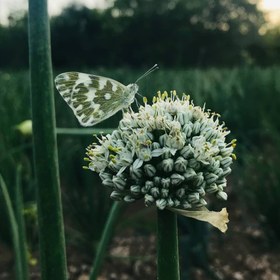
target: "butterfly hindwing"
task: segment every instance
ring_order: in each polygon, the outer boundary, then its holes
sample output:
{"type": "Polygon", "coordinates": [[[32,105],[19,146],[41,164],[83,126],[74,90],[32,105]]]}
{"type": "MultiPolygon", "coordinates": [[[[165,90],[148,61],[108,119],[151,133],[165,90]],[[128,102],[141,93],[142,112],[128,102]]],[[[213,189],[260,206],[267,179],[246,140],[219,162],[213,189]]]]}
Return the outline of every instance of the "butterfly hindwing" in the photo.
{"type": "Polygon", "coordinates": [[[125,96],[129,93],[126,86],[110,78],[88,74],[75,72],[66,72],[57,76],[55,80],[56,87],[61,95],[73,111],[82,126],[91,126],[100,122],[103,120],[108,118],[124,107],[123,102],[125,96]]]}

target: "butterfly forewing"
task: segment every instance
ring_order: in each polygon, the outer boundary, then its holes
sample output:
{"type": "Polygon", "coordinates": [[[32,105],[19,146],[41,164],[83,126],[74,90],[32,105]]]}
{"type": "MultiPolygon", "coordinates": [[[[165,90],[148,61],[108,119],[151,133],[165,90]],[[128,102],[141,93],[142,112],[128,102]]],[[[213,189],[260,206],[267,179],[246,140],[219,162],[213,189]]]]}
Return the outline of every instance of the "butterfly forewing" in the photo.
{"type": "Polygon", "coordinates": [[[66,72],[57,76],[55,80],[56,88],[67,103],[70,106],[82,126],[91,126],[100,122],[103,120],[108,118],[113,115],[118,111],[124,108],[123,101],[129,93],[126,86],[112,79],[105,77],[75,72],[66,72]]]}

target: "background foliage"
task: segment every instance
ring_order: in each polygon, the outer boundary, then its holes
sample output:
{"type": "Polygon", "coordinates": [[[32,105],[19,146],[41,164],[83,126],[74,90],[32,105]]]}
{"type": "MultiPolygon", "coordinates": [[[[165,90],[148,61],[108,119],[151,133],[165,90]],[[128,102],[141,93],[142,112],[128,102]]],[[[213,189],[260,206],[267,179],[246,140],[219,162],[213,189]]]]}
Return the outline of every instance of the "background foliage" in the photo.
{"type": "MultiPolygon", "coordinates": [[[[280,89],[280,67],[261,68],[257,67],[245,67],[243,68],[202,70],[198,69],[180,70],[160,70],[140,82],[140,94],[150,97],[160,90],[167,90],[176,89],[178,93],[186,92],[194,98],[195,103],[202,106],[206,100],[206,107],[220,113],[227,125],[232,131],[232,138],[237,138],[239,143],[237,151],[238,161],[237,169],[233,174],[234,186],[233,191],[237,193],[240,199],[245,199],[255,210],[256,215],[261,212],[267,219],[267,224],[270,224],[279,238],[279,225],[273,221],[280,218],[279,212],[275,210],[280,199],[279,188],[279,174],[277,165],[279,145],[278,135],[280,120],[278,109],[280,105],[279,95],[280,89]]],[[[65,213],[70,240],[80,243],[93,250],[100,235],[101,228],[97,226],[104,222],[109,204],[105,188],[100,186],[98,178],[94,178],[93,174],[82,170],[85,147],[92,142],[92,136],[66,136],[58,135],[58,144],[65,213]]],[[[27,72],[1,72],[0,77],[2,88],[2,101],[5,106],[1,106],[2,124],[0,129],[1,141],[1,156],[0,161],[1,171],[8,185],[14,182],[15,165],[21,161],[23,167],[25,200],[27,204],[34,199],[31,146],[31,138],[19,136],[15,128],[16,124],[30,117],[29,98],[29,88],[27,84],[27,72]]],[[[65,107],[65,103],[57,93],[56,98],[57,124],[60,127],[79,127],[70,109],[65,107]]],[[[125,83],[135,80],[143,71],[124,69],[118,70],[98,69],[89,71],[114,78],[125,83]]],[[[98,125],[102,127],[116,127],[121,117],[119,114],[98,125]]],[[[0,234],[7,236],[4,231],[0,234]]]]}
{"type": "MultiPolygon", "coordinates": [[[[57,67],[90,67],[103,66],[110,67],[130,66],[137,67],[150,65],[155,62],[162,66],[175,67],[234,66],[248,64],[270,65],[280,63],[279,28],[272,28],[264,34],[266,24],[262,12],[258,10],[256,5],[246,0],[211,0],[205,5],[205,0],[188,1],[182,0],[170,1],[152,0],[116,0],[113,4],[108,1],[108,8],[101,10],[90,9],[83,6],[69,6],[59,15],[51,19],[53,64],[57,67]]],[[[0,26],[0,67],[28,67],[27,50],[27,16],[21,13],[15,13],[10,16],[9,25],[0,26]],[[15,42],[20,42],[20,49],[15,42]]]]}
{"type": "MultiPolygon", "coordinates": [[[[108,0],[108,8],[101,10],[94,10],[81,6],[68,6],[60,15],[51,18],[53,66],[56,73],[72,70],[107,76],[126,84],[133,82],[149,67],[156,63],[160,63],[161,69],[140,82],[140,94],[150,97],[160,90],[171,90],[176,89],[179,94],[183,92],[190,94],[196,104],[210,108],[221,114],[223,119],[232,132],[232,138],[238,138],[237,154],[238,160],[233,173],[230,178],[230,191],[250,209],[252,214],[260,219],[272,243],[280,240],[279,211],[280,189],[279,161],[280,141],[280,118],[279,114],[280,100],[280,28],[276,27],[268,29],[262,13],[252,1],[242,0],[200,0],[192,1],[176,0],[172,1],[150,0],[108,0]]],[[[30,253],[37,250],[37,234],[34,179],[31,136],[18,133],[17,125],[23,121],[31,118],[27,69],[28,65],[27,16],[23,13],[15,13],[10,16],[8,25],[0,25],[0,113],[1,117],[0,134],[0,171],[13,197],[12,192],[17,166],[22,165],[22,181],[28,242],[30,253]]],[[[93,136],[72,136],[58,135],[58,144],[63,202],[67,239],[68,244],[77,244],[91,254],[95,251],[110,204],[106,190],[92,173],[82,170],[85,147],[93,141],[93,136]]],[[[72,113],[60,96],[55,94],[57,127],[79,127],[72,113]]],[[[0,240],[10,243],[10,233],[0,193],[0,240]]],[[[120,113],[96,126],[99,127],[116,127],[121,117],[120,113]]],[[[145,220],[142,216],[141,229],[155,230],[153,225],[145,225],[145,220]]]]}

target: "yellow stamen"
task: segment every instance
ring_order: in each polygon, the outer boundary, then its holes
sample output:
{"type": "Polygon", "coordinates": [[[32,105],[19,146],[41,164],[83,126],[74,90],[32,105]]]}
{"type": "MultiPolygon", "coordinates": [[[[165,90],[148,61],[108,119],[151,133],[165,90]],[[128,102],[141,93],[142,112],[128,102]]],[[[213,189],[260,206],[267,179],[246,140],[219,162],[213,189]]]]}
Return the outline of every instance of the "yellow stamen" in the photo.
{"type": "Polygon", "coordinates": [[[113,152],[117,153],[117,152],[121,151],[121,148],[114,147],[110,145],[109,147],[108,145],[108,149],[113,152]]]}
{"type": "Polygon", "coordinates": [[[234,160],[238,159],[237,158],[237,156],[233,153],[232,152],[231,156],[233,159],[234,160]]]}
{"type": "Polygon", "coordinates": [[[152,101],[154,104],[157,100],[156,96],[154,96],[152,100],[152,101]]]}

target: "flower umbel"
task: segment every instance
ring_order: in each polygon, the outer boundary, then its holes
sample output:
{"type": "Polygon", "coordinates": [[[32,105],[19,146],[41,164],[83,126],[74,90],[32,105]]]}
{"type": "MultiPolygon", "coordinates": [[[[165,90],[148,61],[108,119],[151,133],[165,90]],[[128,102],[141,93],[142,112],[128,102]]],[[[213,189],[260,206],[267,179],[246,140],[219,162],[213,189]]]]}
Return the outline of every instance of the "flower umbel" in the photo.
{"type": "Polygon", "coordinates": [[[135,112],[131,109],[125,113],[117,129],[112,134],[101,137],[98,142],[91,145],[87,148],[87,159],[89,163],[87,168],[98,173],[104,185],[112,189],[111,199],[131,202],[143,198],[146,206],[156,205],[160,210],[168,207],[186,209],[197,209],[206,205],[206,194],[213,194],[220,199],[227,200],[227,195],[225,191],[226,183],[226,177],[231,171],[230,165],[235,157],[233,150],[236,144],[236,139],[226,144],[226,137],[230,132],[219,120],[219,115],[194,105],[189,96],[185,95],[180,99],[174,90],[169,96],[166,92],[158,94],[153,100],[153,104],[149,105],[146,101],[144,106],[140,106],[139,112],[135,112]]]}

